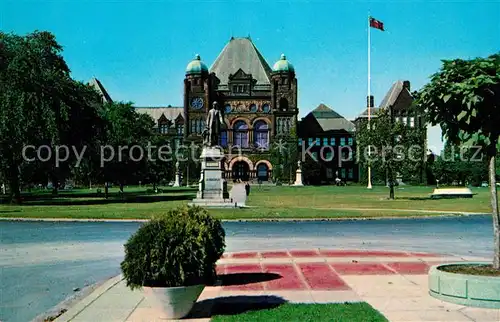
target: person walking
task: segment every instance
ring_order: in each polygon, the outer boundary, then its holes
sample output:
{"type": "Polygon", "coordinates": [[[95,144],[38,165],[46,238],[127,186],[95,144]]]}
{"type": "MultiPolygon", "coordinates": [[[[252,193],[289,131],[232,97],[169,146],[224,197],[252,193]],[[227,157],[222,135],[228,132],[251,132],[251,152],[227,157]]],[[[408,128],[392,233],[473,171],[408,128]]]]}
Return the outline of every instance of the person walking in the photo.
{"type": "Polygon", "coordinates": [[[248,182],[246,182],[245,186],[246,196],[248,197],[250,193],[250,186],[248,182]]]}

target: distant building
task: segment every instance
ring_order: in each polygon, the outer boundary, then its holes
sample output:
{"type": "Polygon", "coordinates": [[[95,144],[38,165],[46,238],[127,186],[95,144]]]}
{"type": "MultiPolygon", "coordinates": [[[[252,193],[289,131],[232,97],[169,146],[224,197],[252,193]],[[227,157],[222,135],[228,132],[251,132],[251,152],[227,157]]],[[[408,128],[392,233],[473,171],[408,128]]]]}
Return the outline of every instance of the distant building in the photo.
{"type": "Polygon", "coordinates": [[[109,102],[113,102],[113,101],[108,93],[102,84],[97,78],[93,77],[89,82],[89,85],[93,87],[101,96],[104,103],[109,102]]]}
{"type": "MultiPolygon", "coordinates": [[[[374,105],[374,97],[367,98],[367,107],[369,102],[371,102],[371,116],[372,118],[376,117],[379,110],[384,109],[392,109],[392,114],[396,122],[401,122],[410,127],[416,127],[425,126],[420,115],[411,109],[413,101],[413,97],[410,91],[411,90],[409,81],[398,80],[394,83],[386,94],[378,107],[374,105]]],[[[355,124],[359,126],[359,120],[368,118],[368,106],[362,113],[358,115],[354,121],[355,124]]]]}
{"type": "Polygon", "coordinates": [[[349,181],[358,181],[358,167],[355,162],[355,153],[356,149],[355,138],[355,125],[351,122],[324,104],[320,104],[319,106],[304,117],[299,123],[298,131],[299,141],[299,151],[303,151],[302,155],[303,163],[303,175],[305,183],[314,184],[331,184],[335,183],[337,178],[344,182],[349,181]]]}
{"type": "MultiPolygon", "coordinates": [[[[367,106],[370,105],[371,109],[370,113],[371,118],[376,118],[379,111],[385,109],[390,109],[394,122],[400,122],[411,128],[426,128],[426,125],[421,115],[411,107],[414,99],[411,91],[410,82],[407,80],[397,80],[391,87],[386,94],[378,107],[374,106],[374,100],[373,96],[367,98],[367,106]]],[[[424,183],[425,165],[420,169],[418,174],[413,173],[411,180],[424,183]]],[[[358,129],[361,123],[361,120],[368,118],[368,106],[362,113],[358,115],[354,121],[354,123],[358,129]]],[[[427,149],[426,137],[424,137],[422,143],[422,159],[425,160],[425,152],[427,149]]],[[[406,180],[410,180],[410,178],[400,178],[406,180]]],[[[362,171],[360,168],[360,174],[362,171]]]]}

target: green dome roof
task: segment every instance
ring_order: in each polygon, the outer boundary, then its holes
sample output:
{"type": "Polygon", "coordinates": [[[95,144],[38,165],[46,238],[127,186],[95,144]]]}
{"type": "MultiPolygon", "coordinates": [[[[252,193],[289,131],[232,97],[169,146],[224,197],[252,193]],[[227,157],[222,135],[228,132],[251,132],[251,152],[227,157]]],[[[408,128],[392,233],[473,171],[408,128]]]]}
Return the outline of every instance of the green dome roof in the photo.
{"type": "Polygon", "coordinates": [[[197,54],[193,60],[187,65],[186,70],[186,74],[200,74],[203,72],[208,72],[208,69],[206,65],[200,60],[200,56],[197,54]]]}
{"type": "Polygon", "coordinates": [[[273,66],[273,72],[294,72],[294,68],[292,64],[287,60],[285,55],[283,54],[282,53],[280,60],[277,61],[273,66]]]}

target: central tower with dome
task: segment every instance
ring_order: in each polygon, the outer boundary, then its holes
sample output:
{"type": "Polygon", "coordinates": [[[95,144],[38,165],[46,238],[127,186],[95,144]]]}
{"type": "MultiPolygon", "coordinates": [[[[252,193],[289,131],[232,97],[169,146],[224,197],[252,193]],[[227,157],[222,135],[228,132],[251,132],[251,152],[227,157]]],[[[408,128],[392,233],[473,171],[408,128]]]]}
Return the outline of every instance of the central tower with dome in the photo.
{"type": "Polygon", "coordinates": [[[249,37],[241,38],[232,37],[209,69],[198,54],[186,67],[184,83],[184,110],[185,122],[184,135],[186,140],[200,142],[205,125],[205,117],[213,102],[217,101],[222,108],[226,124],[221,133],[220,146],[224,147],[226,159],[224,163],[226,179],[239,179],[245,181],[257,179],[265,181],[270,179],[274,165],[270,161],[269,149],[272,141],[289,136],[293,129],[297,129],[297,80],[293,66],[283,54],[271,68],[249,37]],[[237,151],[242,151],[241,156],[237,151]]]}

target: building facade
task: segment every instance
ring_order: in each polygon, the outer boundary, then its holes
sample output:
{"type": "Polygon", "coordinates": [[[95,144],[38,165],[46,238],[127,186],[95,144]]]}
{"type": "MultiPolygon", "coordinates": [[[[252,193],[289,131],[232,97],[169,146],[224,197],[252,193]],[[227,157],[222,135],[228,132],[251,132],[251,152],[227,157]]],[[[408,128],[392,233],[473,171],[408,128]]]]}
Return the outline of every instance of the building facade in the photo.
{"type": "Polygon", "coordinates": [[[304,117],[299,123],[298,129],[299,141],[299,149],[302,160],[302,167],[303,179],[306,184],[336,184],[339,180],[342,182],[358,182],[358,169],[355,156],[356,149],[355,138],[355,128],[354,124],[324,104],[320,104],[319,106],[304,117]]]}
{"type": "MultiPolygon", "coordinates": [[[[367,107],[369,103],[371,107],[371,118],[376,117],[379,110],[382,109],[390,109],[395,122],[400,122],[411,128],[425,127],[426,125],[423,121],[423,119],[416,110],[412,109],[413,101],[414,99],[411,93],[410,81],[406,80],[399,80],[394,83],[384,97],[378,107],[374,107],[374,96],[367,98],[367,107]]],[[[358,126],[360,119],[368,119],[368,106],[361,114],[356,117],[354,123],[358,126]]]]}
{"type": "MultiPolygon", "coordinates": [[[[367,98],[367,105],[371,106],[371,118],[375,118],[380,110],[390,110],[393,121],[401,123],[411,129],[419,130],[423,129],[426,133],[426,124],[422,115],[414,108],[413,104],[414,98],[411,92],[410,80],[399,80],[394,82],[382,100],[378,107],[374,107],[374,100],[373,96],[367,98]]],[[[426,156],[422,154],[422,165],[412,173],[397,173],[397,179],[399,183],[410,182],[422,184],[426,182],[426,171],[427,166],[426,161],[426,156]]],[[[361,114],[356,117],[354,124],[358,127],[362,124],[361,120],[368,118],[368,107],[361,114]]],[[[372,168],[373,180],[382,182],[386,180],[386,173],[375,173],[372,168]]],[[[420,144],[423,152],[427,153],[427,136],[422,136],[420,144]]],[[[366,171],[359,169],[359,173],[366,177],[366,171]]]]}
{"type": "Polygon", "coordinates": [[[288,136],[297,125],[298,108],[297,103],[297,80],[294,68],[284,55],[271,68],[253,43],[250,38],[231,38],[210,68],[206,66],[198,55],[187,65],[184,82],[184,99],[183,114],[185,118],[184,139],[188,142],[201,142],[207,113],[214,102],[218,102],[222,109],[225,122],[219,143],[225,150],[226,159],[223,161],[226,179],[239,179],[244,181],[256,179],[266,181],[271,178],[273,165],[270,161],[270,147],[274,140],[288,136]]]}
{"type": "MultiPolygon", "coordinates": [[[[183,106],[136,107],[137,112],[150,115],[155,122],[160,133],[165,135],[166,142],[176,145],[193,143],[201,145],[206,116],[214,101],[218,102],[222,110],[225,122],[221,133],[220,146],[225,149],[224,172],[226,179],[252,180],[257,179],[264,181],[271,180],[273,165],[270,161],[270,147],[275,140],[289,137],[291,133],[296,133],[298,109],[297,97],[298,85],[294,67],[283,54],[271,68],[250,38],[236,38],[232,37],[209,69],[198,55],[186,66],[184,81],[183,106]]],[[[112,101],[110,96],[99,81],[94,78],[89,83],[101,93],[104,101],[112,101]]],[[[191,169],[191,178],[199,177],[199,171],[191,169]]]]}

